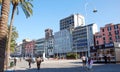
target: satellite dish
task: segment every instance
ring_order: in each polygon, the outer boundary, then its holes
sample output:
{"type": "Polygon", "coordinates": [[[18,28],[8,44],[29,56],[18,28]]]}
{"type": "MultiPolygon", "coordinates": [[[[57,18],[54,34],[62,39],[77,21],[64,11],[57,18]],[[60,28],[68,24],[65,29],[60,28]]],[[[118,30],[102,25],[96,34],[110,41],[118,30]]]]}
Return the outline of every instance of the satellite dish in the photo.
{"type": "Polygon", "coordinates": [[[98,11],[95,9],[92,11],[95,13],[98,11]]]}

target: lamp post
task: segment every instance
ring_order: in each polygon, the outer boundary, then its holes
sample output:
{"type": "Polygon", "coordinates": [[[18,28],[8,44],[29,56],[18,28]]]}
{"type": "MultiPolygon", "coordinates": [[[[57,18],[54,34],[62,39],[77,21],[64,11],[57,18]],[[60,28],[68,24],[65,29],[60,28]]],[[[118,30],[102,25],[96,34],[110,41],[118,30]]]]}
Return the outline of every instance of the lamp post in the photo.
{"type": "MultiPolygon", "coordinates": [[[[89,32],[88,27],[90,26],[86,26],[87,39],[87,49],[86,53],[90,58],[90,45],[89,36],[89,32]]],[[[87,8],[89,4],[87,1],[87,0],[86,1],[84,8],[85,6],[85,12],[86,18],[88,16],[87,12],[87,8]]],[[[95,13],[99,12],[98,11],[96,8],[91,12],[95,13]]],[[[87,19],[84,20],[87,22],[87,19]]]]}
{"type": "Polygon", "coordinates": [[[88,31],[88,26],[86,26],[87,38],[87,53],[86,53],[89,58],[90,56],[90,49],[89,46],[90,48],[89,41],[89,31],[88,33],[89,29],[88,31]]]}

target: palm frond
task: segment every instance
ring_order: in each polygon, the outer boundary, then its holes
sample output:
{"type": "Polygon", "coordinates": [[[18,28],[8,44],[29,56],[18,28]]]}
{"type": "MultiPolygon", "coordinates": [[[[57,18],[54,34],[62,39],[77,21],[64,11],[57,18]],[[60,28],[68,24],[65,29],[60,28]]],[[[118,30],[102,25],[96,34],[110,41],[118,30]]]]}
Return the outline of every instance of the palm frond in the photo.
{"type": "Polygon", "coordinates": [[[26,18],[30,17],[29,13],[26,11],[26,6],[22,5],[21,4],[22,9],[25,14],[26,18]]]}
{"type": "Polygon", "coordinates": [[[28,2],[26,2],[26,5],[31,8],[33,7],[32,3],[28,2]]]}
{"type": "Polygon", "coordinates": [[[17,15],[19,15],[19,10],[17,5],[17,15]]]}
{"type": "Polygon", "coordinates": [[[26,16],[27,19],[29,17],[33,14],[32,9],[33,5],[29,2],[21,2],[21,4],[20,4],[26,16]]]}
{"type": "Polygon", "coordinates": [[[2,0],[0,0],[0,5],[2,5],[2,0]]]}

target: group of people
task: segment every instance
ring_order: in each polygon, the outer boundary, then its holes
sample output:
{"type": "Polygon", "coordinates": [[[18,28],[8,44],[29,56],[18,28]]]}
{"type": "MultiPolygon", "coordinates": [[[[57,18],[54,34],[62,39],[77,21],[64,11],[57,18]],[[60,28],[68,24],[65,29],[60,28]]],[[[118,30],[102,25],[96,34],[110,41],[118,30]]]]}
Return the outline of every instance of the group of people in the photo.
{"type": "MultiPolygon", "coordinates": [[[[40,68],[41,62],[45,61],[40,57],[37,57],[35,60],[35,61],[37,65],[37,69],[39,70],[40,68]]],[[[28,63],[29,68],[31,68],[31,64],[34,62],[32,58],[30,57],[25,60],[29,62],[28,63]]],[[[14,56],[14,66],[16,66],[17,60],[14,56]]],[[[21,62],[21,59],[20,60],[21,62]]]]}
{"type": "Polygon", "coordinates": [[[83,67],[88,69],[91,70],[92,68],[93,61],[91,57],[88,57],[82,56],[83,67]]]}
{"type": "MultiPolygon", "coordinates": [[[[82,56],[81,59],[82,57],[83,67],[88,69],[91,70],[92,68],[93,63],[93,59],[90,57],[88,57],[82,56]]],[[[106,65],[109,61],[110,64],[111,61],[110,56],[108,56],[104,55],[103,59],[104,59],[106,65]]]]}
{"type": "MultiPolygon", "coordinates": [[[[39,71],[41,63],[43,60],[42,58],[38,57],[36,59],[37,68],[39,71]]],[[[31,68],[32,58],[30,56],[27,61],[28,61],[29,68],[31,68]]]]}

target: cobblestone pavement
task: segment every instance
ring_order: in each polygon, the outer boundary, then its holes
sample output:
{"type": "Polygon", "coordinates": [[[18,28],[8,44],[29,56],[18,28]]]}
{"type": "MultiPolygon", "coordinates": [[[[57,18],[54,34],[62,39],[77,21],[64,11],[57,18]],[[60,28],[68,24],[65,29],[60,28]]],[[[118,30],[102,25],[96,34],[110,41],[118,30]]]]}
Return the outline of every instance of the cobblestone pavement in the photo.
{"type": "Polygon", "coordinates": [[[91,70],[87,70],[87,69],[82,67],[82,65],[81,60],[47,60],[43,62],[42,61],[41,68],[40,70],[37,70],[36,65],[36,63],[32,64],[32,67],[30,68],[28,68],[28,63],[25,61],[23,60],[20,62],[21,61],[17,62],[17,66],[12,68],[11,70],[14,70],[14,72],[120,72],[120,64],[93,64],[93,69],[91,70]]]}

